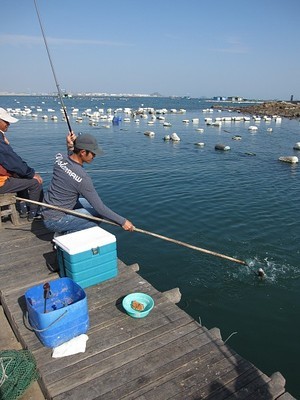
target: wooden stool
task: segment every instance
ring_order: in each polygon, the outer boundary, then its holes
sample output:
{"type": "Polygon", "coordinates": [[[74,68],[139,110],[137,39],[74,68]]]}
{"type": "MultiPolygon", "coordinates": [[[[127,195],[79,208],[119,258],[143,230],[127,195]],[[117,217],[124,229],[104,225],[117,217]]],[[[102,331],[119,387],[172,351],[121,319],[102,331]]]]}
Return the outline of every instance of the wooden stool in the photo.
{"type": "Polygon", "coordinates": [[[19,217],[18,213],[16,209],[16,198],[15,200],[16,193],[8,193],[6,194],[0,194],[0,227],[1,229],[2,221],[2,217],[6,217],[10,216],[12,224],[15,225],[19,225],[19,217]]]}

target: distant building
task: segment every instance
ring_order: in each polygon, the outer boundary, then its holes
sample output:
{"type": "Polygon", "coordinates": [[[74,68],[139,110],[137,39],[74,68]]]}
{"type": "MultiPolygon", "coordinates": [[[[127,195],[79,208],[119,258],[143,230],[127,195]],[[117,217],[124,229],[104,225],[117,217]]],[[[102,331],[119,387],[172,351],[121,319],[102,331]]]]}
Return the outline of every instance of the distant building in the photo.
{"type": "Polygon", "coordinates": [[[217,97],[213,97],[213,100],[218,101],[226,101],[227,99],[227,97],[219,96],[215,96],[217,97]]]}
{"type": "Polygon", "coordinates": [[[212,100],[217,101],[221,101],[236,102],[240,102],[244,101],[244,98],[243,97],[233,96],[228,97],[220,96],[216,96],[212,98],[214,99],[212,100]]]}
{"type": "Polygon", "coordinates": [[[228,101],[235,102],[241,102],[245,99],[243,97],[231,96],[233,97],[228,97],[228,101]]]}

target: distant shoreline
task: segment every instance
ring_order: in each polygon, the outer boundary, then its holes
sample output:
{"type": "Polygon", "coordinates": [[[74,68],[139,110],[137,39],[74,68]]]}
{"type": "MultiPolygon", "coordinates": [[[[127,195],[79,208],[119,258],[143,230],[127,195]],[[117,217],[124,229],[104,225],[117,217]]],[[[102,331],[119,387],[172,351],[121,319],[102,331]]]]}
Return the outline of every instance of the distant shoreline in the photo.
{"type": "Polygon", "coordinates": [[[242,112],[247,114],[272,117],[276,115],[286,118],[293,119],[300,119],[300,103],[286,102],[282,101],[282,102],[277,101],[273,102],[271,101],[269,102],[265,102],[261,104],[254,104],[256,105],[238,107],[234,106],[233,107],[227,106],[226,107],[222,106],[213,106],[213,108],[218,108],[224,110],[229,110],[242,112]]]}
{"type": "MultiPolygon", "coordinates": [[[[253,99],[233,100],[217,100],[213,98],[205,97],[202,96],[198,97],[194,97],[175,95],[164,95],[157,93],[148,94],[134,93],[129,94],[121,93],[76,93],[72,94],[64,93],[62,98],[69,99],[67,98],[88,97],[104,97],[137,98],[141,97],[152,98],[174,98],[190,100],[194,100],[196,99],[208,102],[208,103],[225,104],[255,104],[267,102],[272,100],[257,99],[253,99]]],[[[58,93],[30,93],[32,94],[24,93],[6,93],[0,92],[0,96],[7,96],[11,97],[15,96],[34,97],[58,97],[58,93]]]]}
{"type": "MultiPolygon", "coordinates": [[[[210,108],[228,111],[242,112],[245,114],[271,117],[278,116],[290,119],[300,119],[300,102],[296,101],[281,101],[245,100],[237,102],[227,100],[220,101],[208,98],[198,98],[208,103],[213,103],[210,108]]],[[[115,94],[85,93],[83,94],[76,94],[68,96],[64,96],[65,100],[74,98],[91,97],[124,98],[141,98],[145,97],[150,98],[168,98],[185,99],[185,96],[167,96],[152,94],[149,95],[145,94],[115,94]]],[[[58,97],[58,94],[42,94],[10,93],[0,93],[0,97],[58,97]]]]}

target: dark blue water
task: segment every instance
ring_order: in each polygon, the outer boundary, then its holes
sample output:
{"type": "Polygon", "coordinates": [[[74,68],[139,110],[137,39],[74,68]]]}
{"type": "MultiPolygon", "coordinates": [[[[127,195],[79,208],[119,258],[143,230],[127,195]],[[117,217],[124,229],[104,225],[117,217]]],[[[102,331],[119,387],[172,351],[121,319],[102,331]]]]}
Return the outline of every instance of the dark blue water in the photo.
{"type": "MultiPolygon", "coordinates": [[[[280,156],[298,155],[292,146],[300,140],[299,121],[283,119],[281,123],[260,121],[257,133],[250,133],[248,126],[256,124],[252,121],[223,123],[221,127],[206,126],[204,117],[213,118],[237,114],[225,112],[202,113],[203,109],[209,108],[212,104],[199,99],[143,98],[107,98],[74,98],[65,100],[68,112],[74,107],[79,108],[79,114],[88,107],[95,111],[99,108],[145,107],[187,109],[185,114],[165,114],[166,120],[173,125],[166,129],[159,120],[152,125],[147,124],[150,118],[140,120],[139,124],[133,120],[114,126],[106,121],[99,121],[98,126],[90,126],[86,118],[80,125],[71,117],[72,130],[92,133],[97,137],[105,153],[87,167],[103,200],[113,209],[128,218],[139,228],[151,231],[248,262],[249,267],[137,233],[128,233],[111,226],[105,227],[117,236],[119,258],[129,264],[137,262],[140,266],[141,275],[161,292],[178,286],[183,296],[179,306],[208,328],[219,327],[224,341],[232,332],[238,332],[228,340],[232,347],[268,375],[279,370],[287,380],[286,388],[296,397],[300,395],[297,364],[300,358],[299,337],[300,323],[299,319],[300,303],[298,298],[300,286],[299,246],[300,228],[298,218],[300,193],[299,180],[299,166],[277,161],[280,156]],[[175,131],[182,140],[178,143],[164,141],[163,137],[175,131]],[[253,273],[260,267],[264,268],[267,278],[261,282],[253,273]],[[230,145],[231,151],[221,152],[214,149],[216,143],[230,145]],[[155,138],[146,137],[143,133],[148,130],[155,131],[155,138]],[[204,148],[195,147],[195,142],[205,142],[204,148]],[[192,124],[191,118],[200,118],[199,124],[192,124]],[[242,140],[232,140],[233,135],[240,135],[242,140]],[[197,128],[204,128],[204,133],[198,133],[197,128]],[[183,123],[183,119],[190,119],[189,123],[183,123]]],[[[52,98],[2,97],[2,107],[42,106],[38,119],[20,116],[20,123],[11,126],[9,137],[15,149],[41,173],[47,186],[51,177],[52,165],[55,153],[64,150],[67,127],[61,119],[58,101],[52,98]],[[53,108],[58,118],[57,122],[42,120],[41,115],[48,114],[47,108],[53,108]]]]}

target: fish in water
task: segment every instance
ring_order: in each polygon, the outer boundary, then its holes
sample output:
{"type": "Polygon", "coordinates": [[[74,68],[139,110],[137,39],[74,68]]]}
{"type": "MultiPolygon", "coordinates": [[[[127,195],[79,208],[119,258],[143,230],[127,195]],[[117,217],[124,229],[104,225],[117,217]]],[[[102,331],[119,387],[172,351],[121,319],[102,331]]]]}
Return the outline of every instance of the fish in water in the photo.
{"type": "Polygon", "coordinates": [[[263,269],[261,268],[259,268],[257,272],[257,276],[262,279],[265,278],[266,275],[263,269]]]}

